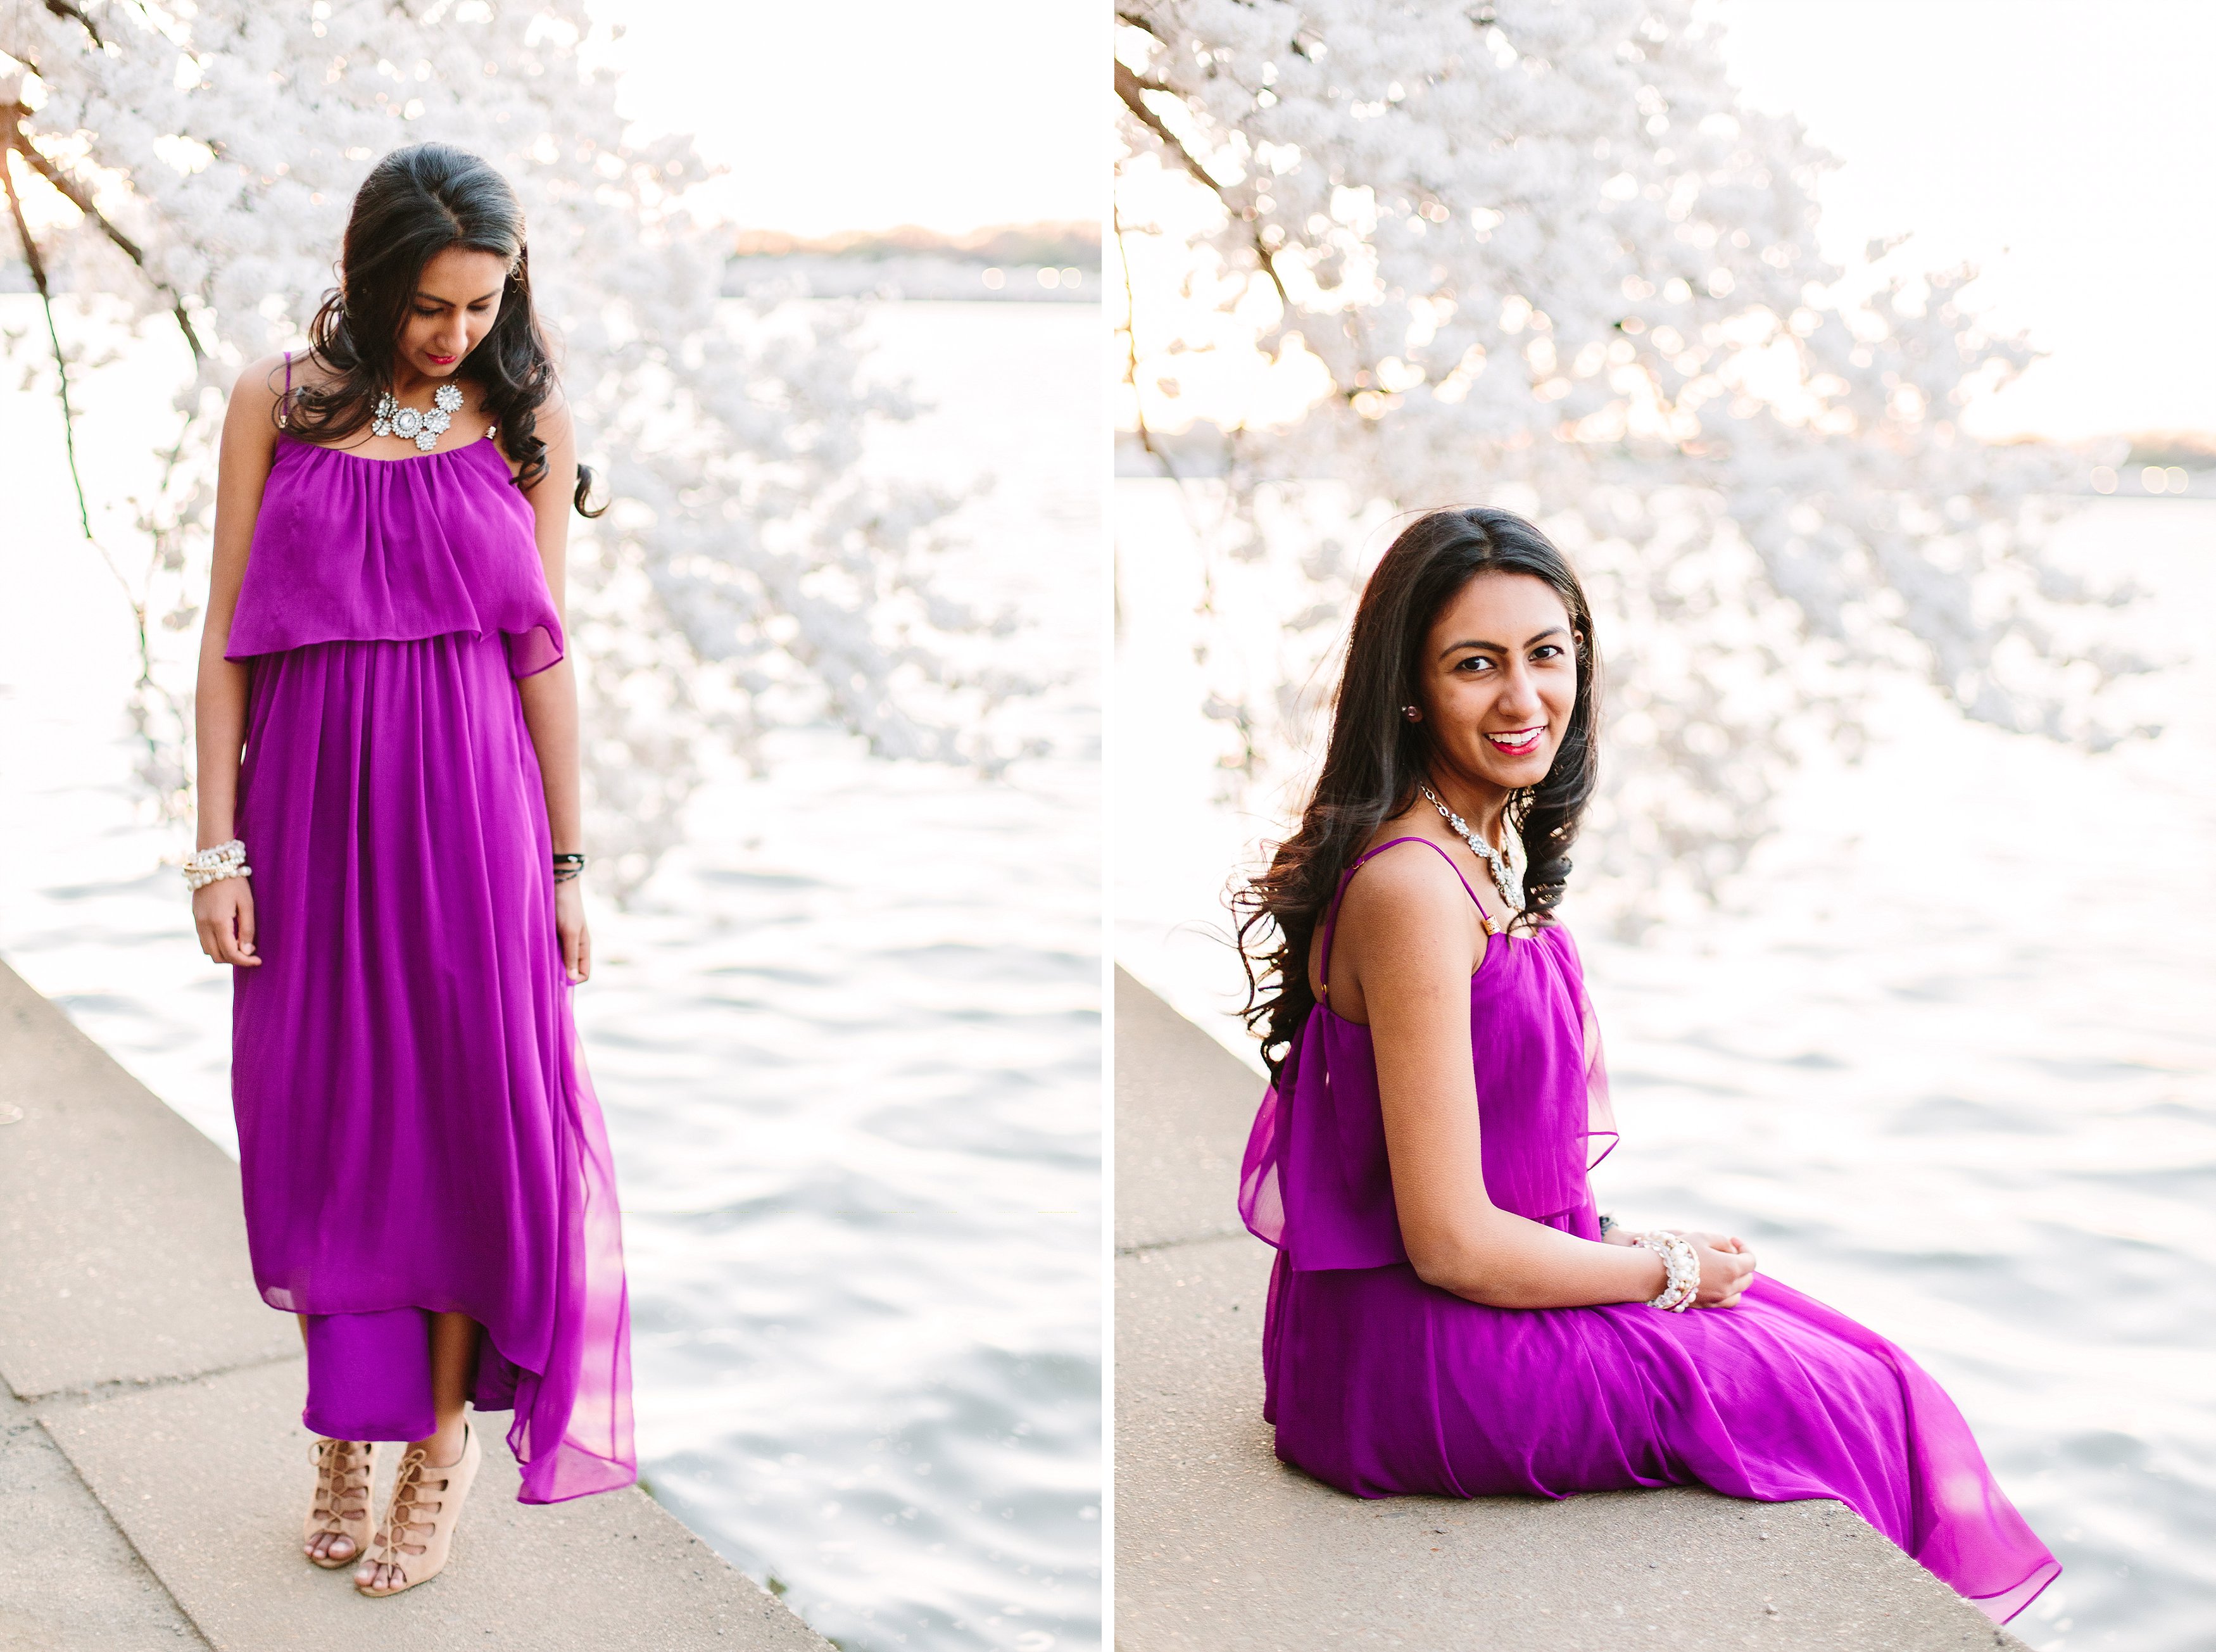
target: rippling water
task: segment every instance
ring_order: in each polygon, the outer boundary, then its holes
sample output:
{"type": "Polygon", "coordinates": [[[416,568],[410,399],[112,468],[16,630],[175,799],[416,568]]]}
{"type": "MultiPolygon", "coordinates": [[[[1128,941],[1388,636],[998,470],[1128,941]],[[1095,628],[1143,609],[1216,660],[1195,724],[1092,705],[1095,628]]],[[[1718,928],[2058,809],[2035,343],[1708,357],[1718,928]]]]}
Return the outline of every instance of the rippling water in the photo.
{"type": "MultiPolygon", "coordinates": [[[[1615,1087],[1622,1144],[1595,1177],[1604,1204],[1634,1223],[1669,1221],[1741,1234],[1769,1269],[1902,1342],[1961,1404],[2003,1484],[2066,1570],[2011,1627],[2043,1652],[2207,1649],[2216,1615],[2215,1274],[2206,1258],[2216,1173],[2216,505],[2152,501],[2101,502],[2066,530],[2082,553],[2127,569],[2158,594],[2140,639],[2188,656],[2158,687],[2167,733],[2098,757],[1966,724],[1914,690],[1892,695],[1870,720],[1874,749],[1860,767],[1808,772],[1785,803],[1781,829],[1720,909],[1628,945],[1581,933],[1615,1087]]],[[[1179,534],[1155,484],[1118,488],[1117,553],[1126,624],[1118,659],[1118,957],[1237,1048],[1223,1006],[1238,977],[1226,949],[1206,936],[1224,872],[1268,826],[1210,807],[1206,732],[1191,716],[1177,582],[1161,561],[1179,534]]]]}
{"type": "MultiPolygon", "coordinates": [[[[1058,751],[993,784],[942,768],[877,763],[822,731],[780,737],[768,779],[724,784],[699,799],[691,835],[628,913],[594,909],[600,966],[578,1011],[619,1167],[631,1279],[642,1472],[657,1499],[846,1647],[1085,1649],[1099,1643],[1099,311],[1092,306],[904,305],[871,311],[884,366],[909,375],[937,410],[883,447],[880,460],[954,483],[983,470],[995,484],[963,518],[969,572],[1034,623],[1019,650],[1068,679],[1032,712],[1058,751]]],[[[77,534],[47,401],[0,395],[0,450],[10,454],[0,621],[0,953],[172,1105],[228,1149],[227,981],[194,950],[167,834],[138,823],[120,713],[132,672],[123,610],[77,534]]],[[[132,357],[89,377],[81,439],[100,487],[120,489],[161,427],[146,361],[132,357]]]]}

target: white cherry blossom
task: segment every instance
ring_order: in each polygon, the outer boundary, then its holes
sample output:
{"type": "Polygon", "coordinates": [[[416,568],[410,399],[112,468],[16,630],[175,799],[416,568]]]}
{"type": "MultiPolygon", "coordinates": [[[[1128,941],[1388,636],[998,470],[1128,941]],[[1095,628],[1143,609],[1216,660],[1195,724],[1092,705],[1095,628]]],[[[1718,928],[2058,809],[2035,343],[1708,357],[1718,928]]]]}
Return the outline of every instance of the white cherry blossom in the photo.
{"type": "Polygon", "coordinates": [[[1122,115],[1116,213],[1131,289],[1127,406],[1147,444],[1175,470],[1192,385],[1252,356],[1253,407],[1189,491],[1205,528],[1214,607],[1259,592],[1288,628],[1277,658],[1220,647],[1211,711],[1234,728],[1229,767],[1249,780],[1284,778],[1316,737],[1320,674],[1363,570],[1349,544],[1381,547],[1396,514],[1453,503],[1495,502],[1535,515],[1574,558],[1610,629],[1609,789],[1584,852],[1636,890],[1671,877],[1709,889],[1760,838],[1782,771],[1820,730],[1851,740],[1856,687],[1877,665],[1913,669],[1975,718],[2104,744],[2102,689],[2142,663],[2099,642],[2103,601],[2044,554],[2043,536],[2078,462],[2047,447],[1989,445],[1964,431],[1963,409],[2034,359],[2028,343],[1985,327],[1963,294],[1971,271],[1912,274],[1889,245],[1849,270],[1819,253],[1816,186],[1826,162],[1793,121],[1745,105],[1694,0],[1119,0],[1116,77],[1122,115]]]}
{"type": "Polygon", "coordinates": [[[370,163],[391,148],[432,138],[480,153],[502,169],[524,200],[537,301],[557,345],[584,451],[615,502],[598,524],[573,519],[571,628],[582,644],[591,840],[633,881],[675,840],[682,803],[717,751],[750,760],[766,726],[829,715],[888,755],[991,762],[998,756],[982,730],[993,702],[1031,685],[977,667],[976,634],[996,626],[939,589],[934,568],[951,498],[927,486],[880,480],[859,461],[869,427],[914,411],[904,391],[867,373],[855,311],[822,305],[750,304],[740,326],[719,294],[727,235],[694,223],[682,200],[707,170],[686,140],[628,141],[597,28],[581,0],[257,3],[251,0],[8,0],[0,6],[0,130],[25,191],[58,191],[85,212],[36,239],[58,288],[128,295],[143,321],[188,339],[196,370],[178,397],[182,433],[163,488],[138,525],[154,559],[137,589],[150,667],[137,704],[154,783],[178,811],[189,806],[182,736],[206,563],[220,400],[243,361],[297,346],[333,272],[348,202],[370,163]]]}

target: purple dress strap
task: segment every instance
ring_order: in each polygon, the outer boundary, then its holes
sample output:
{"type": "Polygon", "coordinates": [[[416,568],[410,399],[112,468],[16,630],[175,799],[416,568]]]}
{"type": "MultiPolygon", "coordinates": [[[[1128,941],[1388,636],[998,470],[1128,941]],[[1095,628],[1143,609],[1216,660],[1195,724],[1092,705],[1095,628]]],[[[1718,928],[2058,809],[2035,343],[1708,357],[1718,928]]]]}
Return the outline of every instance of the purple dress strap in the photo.
{"type": "Polygon", "coordinates": [[[1462,883],[1491,934],[1492,925],[1480,901],[1445,848],[1429,838],[1411,835],[1392,839],[1361,854],[1341,873],[1324,920],[1319,965],[1320,999],[1327,998],[1330,951],[1339,908],[1346,890],[1355,872],[1385,850],[1407,841],[1423,843],[1437,852],[1462,883]]]}

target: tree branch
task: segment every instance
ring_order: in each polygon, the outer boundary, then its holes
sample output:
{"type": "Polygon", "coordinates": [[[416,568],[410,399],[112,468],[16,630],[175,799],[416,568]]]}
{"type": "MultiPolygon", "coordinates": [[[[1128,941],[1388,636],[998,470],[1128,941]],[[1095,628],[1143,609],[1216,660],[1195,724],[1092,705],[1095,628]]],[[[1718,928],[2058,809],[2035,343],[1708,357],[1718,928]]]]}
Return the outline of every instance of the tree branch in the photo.
{"type": "Polygon", "coordinates": [[[165,284],[155,280],[146,270],[146,257],[138,243],[104,215],[82,186],[56,166],[31,144],[21,121],[32,112],[19,102],[4,112],[8,124],[0,147],[15,149],[39,175],[95,225],[158,288],[172,298],[172,312],[197,363],[206,361],[206,352],[177,294],[165,284]]]}
{"type": "Polygon", "coordinates": [[[67,456],[85,539],[93,539],[87,501],[78,466],[74,443],[74,419],[70,402],[67,367],[54,317],[48,275],[21,202],[6,148],[0,148],[0,180],[20,241],[23,256],[41,302],[57,370],[67,456]]]}
{"type": "MultiPolygon", "coordinates": [[[[132,611],[139,657],[139,675],[134,688],[133,720],[148,750],[147,774],[158,772],[163,755],[158,739],[149,726],[144,708],[147,696],[159,693],[182,723],[174,699],[155,680],[146,601],[140,597],[91,527],[87,497],[74,441],[74,413],[70,401],[67,365],[54,317],[50,280],[16,189],[10,157],[22,152],[36,167],[43,158],[27,148],[20,126],[21,104],[4,111],[6,142],[0,142],[0,182],[36,292],[40,298],[57,372],[68,466],[78,508],[82,531],[120,588],[132,611]]],[[[176,314],[198,358],[200,347],[179,305],[176,314]]],[[[40,166],[40,173],[60,188],[60,182],[40,166]]]]}
{"type": "Polygon", "coordinates": [[[1119,98],[1136,119],[1158,139],[1188,173],[1216,195],[1234,218],[1257,225],[1249,238],[1264,273],[1268,276],[1288,312],[1295,307],[1275,264],[1271,250],[1262,241],[1258,219],[1252,206],[1234,200],[1229,188],[1214,177],[1145,103],[1143,95],[1150,87],[1119,59],[1115,65],[1115,89],[1119,98]]]}
{"type": "Polygon", "coordinates": [[[54,15],[77,22],[83,28],[95,47],[105,49],[105,42],[89,17],[71,0],[44,0],[46,9],[54,15]]]}
{"type": "Polygon", "coordinates": [[[1182,486],[1182,480],[1167,453],[1156,444],[1148,422],[1137,377],[1136,312],[1136,292],[1125,238],[1125,227],[1119,206],[1111,203],[1118,261],[1123,269],[1127,308],[1125,329],[1126,344],[1125,382],[1132,387],[1136,434],[1142,448],[1156,462],[1169,480],[1182,486]]]}

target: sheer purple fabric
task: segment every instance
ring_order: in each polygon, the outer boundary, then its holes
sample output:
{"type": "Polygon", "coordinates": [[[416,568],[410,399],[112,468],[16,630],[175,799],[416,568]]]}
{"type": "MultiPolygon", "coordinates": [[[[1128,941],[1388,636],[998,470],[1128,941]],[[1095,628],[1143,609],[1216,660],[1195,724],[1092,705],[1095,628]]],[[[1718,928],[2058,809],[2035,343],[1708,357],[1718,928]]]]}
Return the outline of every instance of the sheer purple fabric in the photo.
{"type": "MultiPolygon", "coordinates": [[[[1370,1031],[1319,1004],[1259,1109],[1242,1164],[1240,1206],[1249,1229],[1277,1248],[1265,1321],[1265,1411],[1282,1459],[1356,1495],[1531,1494],[1559,1498],[1585,1491],[1694,1482],[1745,1499],[1841,1501],[1998,1623],[2016,1614],[2061,1569],[1995,1483],[1959,1409],[1906,1354],[1881,1336],[1764,1274],[1733,1310],[1662,1314],[1639,1304],[1536,1310],[1493,1309],[1424,1284],[1407,1263],[1397,1231],[1370,1031]]],[[[1590,1241],[1600,1236],[1586,1174],[1591,1142],[1614,1135],[1597,1039],[1573,942],[1559,925],[1527,937],[1493,936],[1471,983],[1472,1042],[1487,1193],[1498,1206],[1590,1241]]],[[[1359,866],[1404,838],[1365,854],[1339,880],[1321,942],[1325,969],[1339,899],[1359,866]]]]}
{"type": "Polygon", "coordinates": [[[239,661],[327,641],[421,640],[449,634],[506,636],[514,675],[526,676],[552,665],[563,656],[562,632],[534,546],[532,515],[495,441],[488,438],[407,460],[378,461],[287,438],[280,440],[257,518],[249,563],[229,634],[226,657],[239,661]]]}
{"type": "Polygon", "coordinates": [[[286,439],[269,477],[228,653],[249,666],[248,724],[237,822],[253,868],[260,967],[235,971],[233,1079],[250,1248],[258,1287],[271,1306],[311,1316],[310,1427],[348,1438],[408,1438],[428,1403],[412,1346],[430,1311],[464,1311],[483,1326],[473,1396],[479,1409],[514,1410],[508,1439],[523,1468],[522,1501],[549,1503],[633,1482],[626,1286],[613,1174],[600,1113],[578,1047],[557,942],[545,795],[514,679],[559,660],[561,634],[532,538],[531,520],[492,441],[397,462],[372,460],[286,439]]]}

